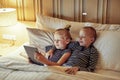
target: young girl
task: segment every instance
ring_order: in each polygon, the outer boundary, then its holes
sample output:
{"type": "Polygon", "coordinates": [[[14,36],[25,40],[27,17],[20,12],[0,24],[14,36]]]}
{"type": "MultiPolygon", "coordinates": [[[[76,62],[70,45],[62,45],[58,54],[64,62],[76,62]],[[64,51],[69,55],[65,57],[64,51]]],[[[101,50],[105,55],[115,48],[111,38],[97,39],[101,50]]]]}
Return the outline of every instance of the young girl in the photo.
{"type": "Polygon", "coordinates": [[[52,54],[52,55],[50,58],[49,56],[47,60],[41,53],[37,53],[35,54],[35,58],[40,62],[49,66],[58,65],[60,66],[61,65],[66,62],[66,60],[70,57],[71,53],[71,50],[67,48],[69,47],[67,47],[71,40],[71,36],[68,30],[64,29],[59,29],[55,31],[54,36],[54,45],[50,46],[47,46],[46,49],[48,52],[47,54],[51,54],[51,53],[51,52],[55,52],[53,53],[52,54]],[[55,51],[52,51],[53,49],[55,51]]]}

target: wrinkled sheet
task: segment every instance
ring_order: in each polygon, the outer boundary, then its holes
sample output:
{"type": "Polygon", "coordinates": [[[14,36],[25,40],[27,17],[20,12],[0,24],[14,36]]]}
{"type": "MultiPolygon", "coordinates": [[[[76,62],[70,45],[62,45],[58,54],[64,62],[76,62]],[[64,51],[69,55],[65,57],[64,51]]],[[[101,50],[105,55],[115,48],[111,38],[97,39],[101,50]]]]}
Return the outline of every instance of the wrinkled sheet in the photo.
{"type": "Polygon", "coordinates": [[[21,47],[5,56],[0,57],[0,80],[120,80],[119,72],[116,74],[116,72],[110,71],[108,71],[108,72],[104,70],[102,71],[99,70],[98,73],[94,73],[88,72],[80,71],[75,75],[66,74],[64,71],[66,68],[67,67],[53,66],[41,66],[29,63],[27,58],[20,55],[21,53],[25,54],[25,52],[23,46],[21,46],[21,47]],[[117,76],[112,77],[114,76],[111,75],[117,75],[117,76]],[[106,75],[107,74],[109,75],[106,75]]]}
{"type": "Polygon", "coordinates": [[[53,66],[41,66],[33,64],[27,63],[29,62],[21,58],[16,56],[16,57],[14,56],[10,57],[6,56],[8,57],[0,57],[0,80],[120,80],[119,78],[115,78],[114,76],[114,78],[110,76],[107,76],[94,73],[88,72],[80,71],[75,75],[66,74],[64,71],[66,68],[67,67],[53,66]]]}

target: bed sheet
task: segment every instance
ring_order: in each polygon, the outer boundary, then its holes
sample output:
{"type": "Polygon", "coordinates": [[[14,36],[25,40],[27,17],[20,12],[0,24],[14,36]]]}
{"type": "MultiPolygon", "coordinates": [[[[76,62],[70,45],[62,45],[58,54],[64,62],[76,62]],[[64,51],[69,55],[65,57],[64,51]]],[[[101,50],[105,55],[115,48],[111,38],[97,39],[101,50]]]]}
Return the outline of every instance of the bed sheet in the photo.
{"type": "Polygon", "coordinates": [[[120,78],[116,77],[108,76],[96,73],[87,72],[83,71],[80,71],[75,75],[66,74],[64,71],[65,71],[66,67],[58,66],[41,66],[34,64],[29,63],[27,58],[19,55],[22,53],[24,53],[24,49],[21,45],[21,47],[17,49],[17,50],[13,52],[8,55],[0,57],[0,80],[120,80],[120,78]]]}

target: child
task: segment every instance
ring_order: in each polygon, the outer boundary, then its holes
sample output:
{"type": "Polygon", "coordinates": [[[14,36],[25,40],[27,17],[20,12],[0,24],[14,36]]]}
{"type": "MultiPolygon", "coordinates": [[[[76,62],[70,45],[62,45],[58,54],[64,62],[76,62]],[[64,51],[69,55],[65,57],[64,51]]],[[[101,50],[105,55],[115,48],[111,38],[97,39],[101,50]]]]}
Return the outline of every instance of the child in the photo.
{"type": "Polygon", "coordinates": [[[54,36],[54,45],[52,46],[47,46],[46,49],[48,52],[47,51],[48,56],[50,55],[48,54],[52,54],[50,53],[54,52],[52,56],[50,57],[48,57],[48,59],[45,58],[41,53],[37,53],[35,54],[35,58],[42,63],[47,65],[50,66],[57,65],[61,65],[66,62],[66,60],[70,57],[71,53],[71,50],[67,48],[67,46],[70,42],[71,40],[71,36],[68,30],[64,29],[59,29],[55,31],[54,36]]]}
{"type": "Polygon", "coordinates": [[[78,42],[74,42],[74,43],[70,45],[70,47],[73,46],[77,48],[72,52],[71,56],[65,64],[62,65],[67,66],[73,66],[70,68],[68,68],[64,71],[69,74],[74,74],[78,71],[88,71],[92,72],[96,69],[95,68],[98,58],[98,53],[96,49],[93,45],[93,44],[95,41],[97,36],[96,34],[96,30],[94,28],[90,27],[82,27],[84,28],[80,30],[79,36],[79,40],[78,42]],[[79,46],[76,46],[76,44],[79,44],[79,46]]]}

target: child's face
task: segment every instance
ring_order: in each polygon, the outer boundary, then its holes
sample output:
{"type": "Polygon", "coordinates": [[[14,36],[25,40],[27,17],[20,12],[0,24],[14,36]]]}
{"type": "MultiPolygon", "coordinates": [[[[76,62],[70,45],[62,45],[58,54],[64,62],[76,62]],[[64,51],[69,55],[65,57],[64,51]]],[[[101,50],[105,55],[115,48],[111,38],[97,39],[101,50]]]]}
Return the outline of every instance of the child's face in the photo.
{"type": "Polygon", "coordinates": [[[54,34],[54,44],[57,49],[65,49],[68,43],[68,41],[64,39],[64,37],[58,34],[54,34]]]}
{"type": "Polygon", "coordinates": [[[89,47],[94,40],[93,36],[92,38],[90,34],[90,32],[89,34],[87,30],[81,30],[79,34],[79,44],[82,46],[87,47],[85,48],[89,47]]]}

